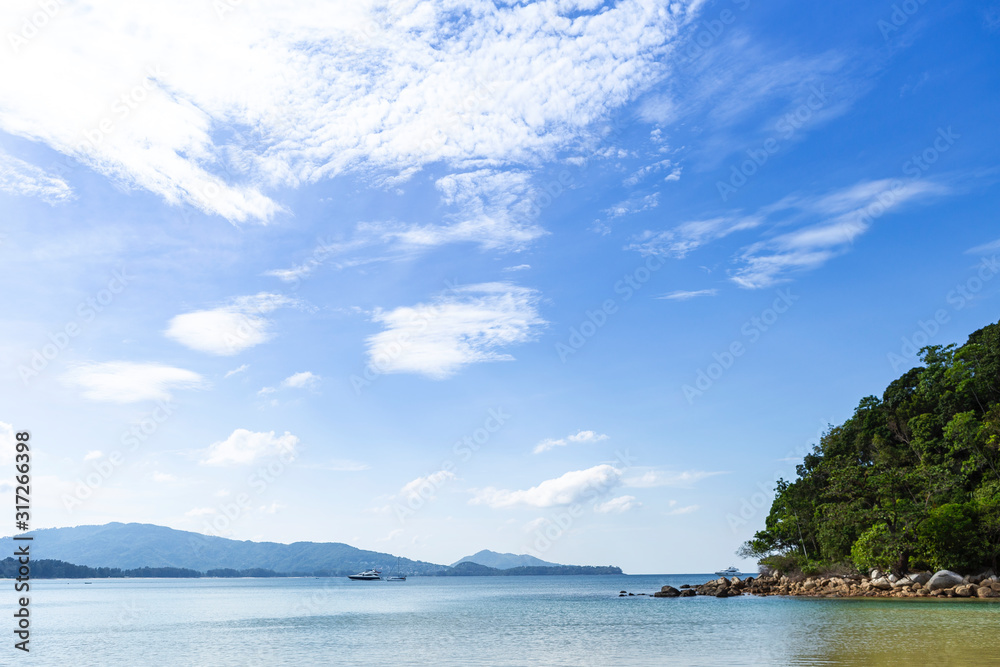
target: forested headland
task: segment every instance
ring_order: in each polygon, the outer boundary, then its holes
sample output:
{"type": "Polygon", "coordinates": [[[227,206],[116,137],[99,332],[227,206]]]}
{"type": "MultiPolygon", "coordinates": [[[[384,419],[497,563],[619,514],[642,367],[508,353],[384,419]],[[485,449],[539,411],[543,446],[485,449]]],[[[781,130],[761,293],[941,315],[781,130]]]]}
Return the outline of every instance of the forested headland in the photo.
{"type": "Polygon", "coordinates": [[[798,467],[794,481],[779,480],[765,527],[739,549],[740,556],[758,558],[762,568],[808,575],[854,569],[892,571],[897,574],[918,570],[948,570],[970,573],[997,567],[1000,539],[1000,326],[997,322],[972,333],[964,345],[928,346],[920,351],[921,366],[909,370],[888,385],[881,397],[863,397],[850,419],[829,429],[798,467]]]}

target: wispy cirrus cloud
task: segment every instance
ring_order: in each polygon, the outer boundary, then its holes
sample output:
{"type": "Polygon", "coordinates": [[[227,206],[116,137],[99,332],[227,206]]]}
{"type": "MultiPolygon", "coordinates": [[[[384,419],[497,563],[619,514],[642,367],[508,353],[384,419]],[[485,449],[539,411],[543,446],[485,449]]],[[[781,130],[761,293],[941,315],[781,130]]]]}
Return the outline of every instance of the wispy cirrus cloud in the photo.
{"type": "Polygon", "coordinates": [[[606,434],[601,434],[591,430],[581,430],[576,433],[565,437],[566,438],[551,439],[551,438],[543,440],[536,445],[533,451],[534,454],[539,454],[557,447],[567,446],[571,443],[580,443],[597,442],[609,439],[606,434]]]}
{"type": "Polygon", "coordinates": [[[0,190],[9,194],[36,197],[51,205],[64,203],[74,198],[75,194],[70,186],[63,178],[50,174],[39,168],[24,161],[0,151],[0,190]]]}
{"type": "Polygon", "coordinates": [[[707,289],[691,291],[685,291],[681,290],[672,292],[656,297],[657,299],[674,300],[689,300],[694,298],[714,296],[718,295],[718,290],[714,288],[710,289],[707,289]]]}
{"type": "MultiPolygon", "coordinates": [[[[730,271],[730,279],[741,287],[752,289],[768,287],[787,279],[792,273],[816,268],[847,251],[858,238],[867,232],[877,218],[910,202],[941,197],[952,193],[952,188],[942,183],[930,180],[875,179],[865,181],[817,195],[790,195],[748,214],[737,212],[682,223],[670,229],[657,231],[648,230],[637,236],[627,248],[641,254],[681,259],[702,246],[740,232],[763,229],[772,234],[775,229],[792,229],[746,245],[738,254],[735,267],[730,271]]],[[[678,299],[714,295],[714,289],[691,292],[678,291],[659,298],[678,299]]]]}
{"type": "Polygon", "coordinates": [[[93,400],[107,402],[128,403],[152,400],[166,400],[171,398],[171,391],[178,389],[204,389],[208,384],[202,376],[195,372],[158,363],[117,362],[90,362],[75,364],[62,377],[63,383],[81,388],[84,397],[93,400]]]}
{"type": "Polygon", "coordinates": [[[369,359],[384,373],[414,373],[437,379],[447,378],[468,364],[512,360],[513,356],[501,350],[507,347],[529,341],[545,322],[537,313],[538,295],[534,290],[507,283],[484,283],[453,288],[449,294],[439,296],[430,302],[375,313],[372,319],[386,328],[382,331],[369,337],[367,343],[369,359]]]}
{"type": "Polygon", "coordinates": [[[603,514],[620,514],[641,506],[634,496],[626,495],[611,499],[605,502],[596,504],[594,508],[595,512],[603,514]]]}
{"type": "Polygon", "coordinates": [[[793,272],[817,268],[833,258],[846,252],[858,237],[866,233],[879,217],[911,201],[944,196],[952,191],[948,186],[929,180],[881,179],[861,182],[817,197],[796,199],[788,198],[771,207],[770,213],[786,213],[790,210],[800,218],[819,221],[810,222],[794,230],[754,244],[745,249],[740,258],[740,266],[731,274],[731,279],[741,287],[755,289],[768,287],[784,280],[793,272]]]}

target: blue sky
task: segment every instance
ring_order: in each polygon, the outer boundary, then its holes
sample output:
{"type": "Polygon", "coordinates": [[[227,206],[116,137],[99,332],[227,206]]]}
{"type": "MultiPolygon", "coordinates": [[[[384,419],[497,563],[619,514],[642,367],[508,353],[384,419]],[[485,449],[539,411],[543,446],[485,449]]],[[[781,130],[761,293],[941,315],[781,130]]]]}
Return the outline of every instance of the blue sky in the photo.
{"type": "MultiPolygon", "coordinates": [[[[763,524],[776,476],[793,477],[795,463],[824,430],[913,364],[915,346],[956,342],[998,317],[997,134],[1000,4],[679,2],[392,2],[374,6],[334,2],[174,3],[167,9],[57,1],[6,3],[0,15],[0,272],[5,316],[0,338],[0,437],[30,428],[35,445],[33,527],[139,521],[243,539],[335,541],[445,563],[485,548],[569,563],[621,565],[627,572],[702,572],[737,562],[733,550],[763,524]]],[[[12,446],[7,443],[1,489],[12,496],[12,446]]]]}

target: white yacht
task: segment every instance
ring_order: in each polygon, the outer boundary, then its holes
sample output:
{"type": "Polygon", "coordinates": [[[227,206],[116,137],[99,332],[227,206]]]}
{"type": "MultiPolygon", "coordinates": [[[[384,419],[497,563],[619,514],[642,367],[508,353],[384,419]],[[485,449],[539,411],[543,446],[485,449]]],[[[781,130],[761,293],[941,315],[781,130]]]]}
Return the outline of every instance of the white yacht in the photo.
{"type": "Polygon", "coordinates": [[[354,575],[348,575],[348,578],[352,580],[360,580],[365,581],[378,580],[382,579],[380,571],[374,568],[370,569],[354,575]]]}
{"type": "Polygon", "coordinates": [[[732,577],[741,575],[740,569],[734,566],[731,566],[726,569],[715,572],[716,575],[727,577],[732,577]]]}

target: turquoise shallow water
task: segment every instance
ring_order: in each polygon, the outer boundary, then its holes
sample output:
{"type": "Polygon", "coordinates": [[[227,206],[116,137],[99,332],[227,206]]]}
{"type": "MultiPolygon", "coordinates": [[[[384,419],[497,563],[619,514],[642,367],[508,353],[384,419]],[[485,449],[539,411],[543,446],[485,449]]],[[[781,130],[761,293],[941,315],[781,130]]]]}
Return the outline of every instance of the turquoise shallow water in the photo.
{"type": "Polygon", "coordinates": [[[921,600],[847,600],[788,598],[692,598],[684,599],[618,598],[618,591],[652,592],[664,584],[703,583],[713,575],[410,578],[407,582],[353,582],[342,579],[149,580],[53,580],[32,582],[32,653],[25,657],[8,644],[0,652],[0,664],[63,665],[855,665],[1000,665],[1000,604],[987,601],[940,602],[921,600]]]}

